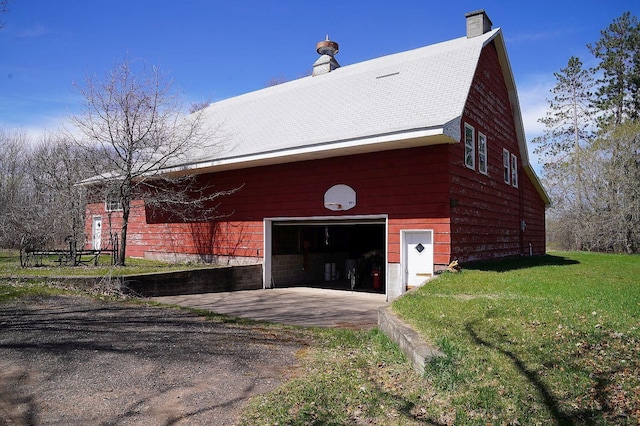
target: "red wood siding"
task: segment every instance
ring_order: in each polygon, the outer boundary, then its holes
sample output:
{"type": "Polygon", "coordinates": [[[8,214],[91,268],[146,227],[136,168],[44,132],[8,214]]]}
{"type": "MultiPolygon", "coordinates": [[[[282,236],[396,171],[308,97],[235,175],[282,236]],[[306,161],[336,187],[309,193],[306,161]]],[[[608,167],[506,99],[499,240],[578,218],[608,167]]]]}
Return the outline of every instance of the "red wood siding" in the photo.
{"type": "Polygon", "coordinates": [[[479,131],[487,136],[488,158],[488,176],[483,175],[476,170],[464,166],[464,143],[450,146],[451,180],[451,198],[454,205],[451,210],[452,257],[462,262],[518,255],[529,252],[529,242],[534,248],[534,254],[544,254],[544,203],[523,170],[510,101],[494,44],[490,44],[482,52],[464,112],[460,130],[464,134],[464,122],[474,126],[476,141],[479,131]],[[503,147],[518,157],[519,189],[503,181],[503,147]],[[521,220],[525,220],[527,227],[521,234],[521,220]]]}
{"type": "MultiPolygon", "coordinates": [[[[219,255],[261,257],[263,246],[263,218],[360,215],[389,215],[388,256],[390,262],[400,262],[400,229],[434,229],[434,237],[436,262],[446,263],[449,258],[449,181],[447,177],[447,146],[431,146],[309,161],[202,175],[200,179],[214,184],[216,190],[225,190],[242,186],[239,191],[220,200],[219,213],[227,218],[212,224],[160,223],[138,208],[132,210],[127,251],[128,256],[142,256],[146,253],[212,253],[219,255]],[[334,184],[347,184],[357,192],[357,206],[347,212],[334,212],[323,207],[324,193],[334,184]]],[[[90,205],[88,209],[88,230],[90,235],[90,216],[104,209],[104,203],[90,205]]],[[[106,220],[102,224],[106,231],[106,220]]]]}
{"type": "Polygon", "coordinates": [[[525,224],[525,228],[522,234],[523,238],[523,248],[525,254],[529,253],[530,248],[533,255],[541,255],[546,253],[545,205],[536,189],[525,174],[521,173],[522,177],[521,181],[522,199],[523,206],[522,215],[525,224]]]}

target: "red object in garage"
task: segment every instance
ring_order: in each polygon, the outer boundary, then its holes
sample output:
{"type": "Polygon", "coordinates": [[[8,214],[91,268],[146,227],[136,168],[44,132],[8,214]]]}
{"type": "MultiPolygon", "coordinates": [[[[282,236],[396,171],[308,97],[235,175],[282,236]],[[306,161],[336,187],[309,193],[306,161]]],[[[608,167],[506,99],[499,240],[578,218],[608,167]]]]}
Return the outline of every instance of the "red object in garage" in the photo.
{"type": "Polygon", "coordinates": [[[376,289],[380,289],[381,285],[380,284],[380,270],[378,270],[374,269],[373,271],[372,269],[373,283],[373,288],[376,289]]]}

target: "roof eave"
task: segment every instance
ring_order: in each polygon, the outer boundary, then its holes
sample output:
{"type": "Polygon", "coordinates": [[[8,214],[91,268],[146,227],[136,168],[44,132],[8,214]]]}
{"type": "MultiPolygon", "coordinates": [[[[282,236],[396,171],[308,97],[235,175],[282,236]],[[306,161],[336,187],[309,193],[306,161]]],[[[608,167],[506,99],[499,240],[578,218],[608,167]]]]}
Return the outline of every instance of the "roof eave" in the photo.
{"type": "Polygon", "coordinates": [[[459,117],[442,126],[436,127],[403,131],[346,140],[328,142],[306,146],[242,156],[215,159],[194,163],[187,163],[164,169],[160,173],[170,175],[193,174],[200,174],[238,169],[328,158],[415,147],[443,144],[458,143],[460,139],[459,130],[459,117]]]}

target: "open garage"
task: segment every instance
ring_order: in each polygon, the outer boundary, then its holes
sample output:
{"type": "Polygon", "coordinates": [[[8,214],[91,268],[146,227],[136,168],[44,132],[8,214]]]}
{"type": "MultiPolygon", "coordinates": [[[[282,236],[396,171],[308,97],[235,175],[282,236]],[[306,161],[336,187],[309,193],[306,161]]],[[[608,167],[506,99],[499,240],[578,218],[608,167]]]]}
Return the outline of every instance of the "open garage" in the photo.
{"type": "Polygon", "coordinates": [[[275,220],[267,222],[271,229],[271,252],[270,263],[272,282],[272,287],[306,286],[324,288],[351,290],[379,293],[385,293],[386,235],[386,218],[337,219],[297,220],[275,220]]]}

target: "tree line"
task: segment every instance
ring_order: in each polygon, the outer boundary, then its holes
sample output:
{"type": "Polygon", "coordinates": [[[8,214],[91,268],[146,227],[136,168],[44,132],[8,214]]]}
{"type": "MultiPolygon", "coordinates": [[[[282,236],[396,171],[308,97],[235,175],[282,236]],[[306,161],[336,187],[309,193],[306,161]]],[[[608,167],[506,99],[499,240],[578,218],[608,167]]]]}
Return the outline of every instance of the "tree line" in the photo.
{"type": "Polygon", "coordinates": [[[93,173],[87,164],[99,161],[98,155],[92,156],[78,148],[72,141],[52,134],[43,137],[38,141],[30,140],[24,131],[9,131],[0,129],[0,248],[16,248],[26,245],[47,248],[61,247],[69,241],[84,241],[85,192],[76,184],[93,173]]]}
{"type": "Polygon", "coordinates": [[[0,131],[0,247],[37,249],[66,248],[70,242],[79,248],[85,245],[85,211],[88,195],[95,202],[110,203],[108,222],[113,214],[117,215],[119,231],[114,232],[111,226],[106,248],[117,249],[116,264],[125,265],[129,219],[133,200],[143,200],[147,214],[168,216],[184,222],[209,221],[217,219],[218,198],[234,192],[239,188],[216,189],[213,184],[183,170],[192,155],[216,155],[224,139],[218,134],[218,128],[205,118],[207,103],[185,106],[181,94],[167,74],[139,59],[125,58],[102,76],[89,75],[76,88],[84,101],[80,112],[69,117],[67,128],[43,137],[41,141],[32,141],[22,132],[0,131]]]}
{"type": "Polygon", "coordinates": [[[535,151],[543,161],[543,182],[553,203],[547,212],[547,239],[551,246],[565,249],[633,253],[640,252],[640,26],[637,18],[627,11],[601,31],[600,38],[587,46],[597,65],[587,69],[580,57],[570,56],[566,67],[553,74],[557,82],[551,91],[546,114],[539,121],[546,126],[543,135],[533,140],[535,151]]]}

